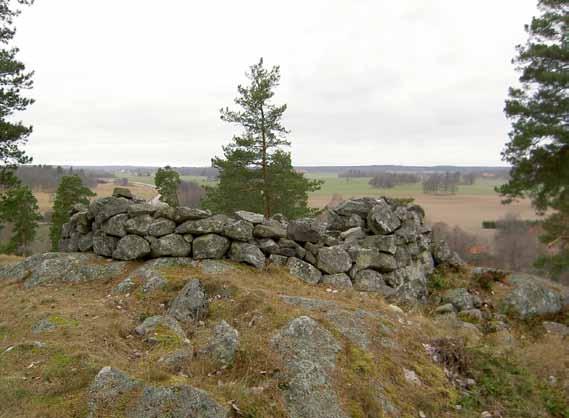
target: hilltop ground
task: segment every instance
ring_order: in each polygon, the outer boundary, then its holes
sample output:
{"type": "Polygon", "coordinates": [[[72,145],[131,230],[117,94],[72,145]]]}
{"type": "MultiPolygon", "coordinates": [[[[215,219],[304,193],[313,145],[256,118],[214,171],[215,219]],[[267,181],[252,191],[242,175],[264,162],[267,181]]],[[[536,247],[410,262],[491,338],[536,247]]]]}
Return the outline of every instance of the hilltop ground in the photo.
{"type": "MultiPolygon", "coordinates": [[[[282,394],[288,387],[283,375],[283,362],[271,344],[271,338],[294,318],[306,315],[328,330],[341,346],[331,378],[342,409],[352,418],[376,418],[386,416],[417,417],[569,417],[569,345],[561,334],[546,333],[541,323],[543,318],[522,321],[504,318],[504,328],[489,321],[434,314],[439,294],[448,288],[465,287],[482,299],[486,310],[494,311],[503,295],[512,290],[512,283],[502,278],[483,280],[468,273],[439,272],[431,279],[432,303],[425,306],[402,306],[406,312],[376,295],[349,290],[333,291],[325,286],[307,285],[292,277],[282,268],[270,267],[266,272],[228,262],[222,269],[196,265],[164,267],[159,272],[167,281],[166,289],[145,293],[138,289],[129,294],[116,294],[112,289],[142,263],[129,262],[123,273],[109,280],[73,284],[60,282],[29,288],[20,282],[0,281],[0,418],[81,417],[88,413],[89,387],[102,366],[111,366],[156,387],[188,384],[207,391],[236,417],[263,418],[288,416],[282,394]],[[195,353],[175,372],[161,365],[158,360],[168,351],[184,346],[184,342],[166,332],[157,344],[148,344],[133,331],[145,318],[164,313],[174,297],[190,278],[200,278],[209,294],[209,313],[207,318],[184,327],[195,353]],[[240,342],[234,365],[227,368],[217,366],[203,352],[212,336],[214,325],[223,319],[239,331],[240,342]],[[42,331],[37,324],[46,319],[56,328],[42,331]]],[[[552,320],[569,325],[568,314],[557,314],[552,320]]],[[[124,416],[116,411],[103,416],[124,416]]],[[[2,263],[14,263],[17,259],[9,258],[2,263]]]]}

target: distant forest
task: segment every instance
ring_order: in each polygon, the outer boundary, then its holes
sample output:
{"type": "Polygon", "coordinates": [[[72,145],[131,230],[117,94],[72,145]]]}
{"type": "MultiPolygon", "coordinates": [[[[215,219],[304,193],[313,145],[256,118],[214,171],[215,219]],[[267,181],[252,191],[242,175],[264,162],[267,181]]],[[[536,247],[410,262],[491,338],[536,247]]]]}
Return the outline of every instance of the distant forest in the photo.
{"type": "Polygon", "coordinates": [[[96,187],[99,177],[113,177],[113,174],[102,170],[87,170],[70,167],[66,168],[60,166],[42,165],[27,165],[18,167],[16,174],[20,180],[34,190],[38,191],[55,192],[62,177],[68,175],[78,175],[82,180],[83,184],[91,188],[96,187]]]}

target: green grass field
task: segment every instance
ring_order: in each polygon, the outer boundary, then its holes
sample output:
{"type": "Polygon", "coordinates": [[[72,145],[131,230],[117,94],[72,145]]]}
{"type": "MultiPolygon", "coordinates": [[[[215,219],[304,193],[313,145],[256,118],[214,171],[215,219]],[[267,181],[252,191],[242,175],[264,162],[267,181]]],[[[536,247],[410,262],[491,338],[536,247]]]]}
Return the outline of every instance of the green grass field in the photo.
{"type": "MultiPolygon", "coordinates": [[[[305,175],[309,178],[314,179],[319,179],[324,181],[322,188],[310,195],[315,197],[332,196],[335,194],[339,194],[346,198],[352,196],[364,195],[371,196],[387,195],[398,196],[416,196],[423,193],[421,183],[401,185],[391,189],[380,189],[372,187],[368,183],[371,178],[354,178],[350,179],[342,178],[338,178],[336,174],[330,173],[314,173],[305,175]]],[[[459,186],[457,195],[497,195],[493,188],[503,183],[502,181],[491,179],[477,179],[476,184],[469,186],[459,186]]],[[[197,182],[200,185],[215,185],[215,182],[208,181],[206,177],[194,176],[181,176],[181,180],[197,182]]],[[[128,181],[150,184],[154,185],[154,178],[146,176],[130,176],[128,181]]]]}

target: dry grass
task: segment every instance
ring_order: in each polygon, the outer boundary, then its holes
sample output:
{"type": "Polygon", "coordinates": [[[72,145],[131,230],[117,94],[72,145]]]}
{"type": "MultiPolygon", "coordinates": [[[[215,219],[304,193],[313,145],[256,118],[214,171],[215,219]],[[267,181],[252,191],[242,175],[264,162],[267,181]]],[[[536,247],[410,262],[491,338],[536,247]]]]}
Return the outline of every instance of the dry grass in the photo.
{"type": "MultiPolygon", "coordinates": [[[[270,340],[277,330],[296,316],[309,315],[329,329],[342,344],[343,350],[339,355],[337,372],[334,376],[339,397],[345,408],[355,418],[381,417],[383,406],[381,398],[388,400],[406,416],[416,416],[419,409],[429,416],[455,417],[459,394],[446,377],[441,366],[432,362],[423,345],[437,339],[456,335],[456,329],[443,322],[433,322],[418,308],[403,316],[391,309],[380,296],[352,291],[328,292],[325,287],[307,285],[290,276],[282,269],[273,267],[261,272],[242,265],[233,265],[234,269],[220,275],[209,275],[196,268],[165,268],[163,272],[169,282],[165,290],[147,295],[137,292],[127,296],[111,296],[111,290],[123,277],[104,283],[51,286],[26,290],[20,284],[0,285],[0,406],[0,417],[77,417],[85,415],[87,387],[99,369],[109,364],[135,377],[156,385],[190,384],[208,391],[222,404],[232,401],[250,418],[287,416],[280,389],[286,381],[279,358],[271,348],[270,340]],[[190,277],[202,280],[211,298],[209,315],[204,322],[185,324],[185,330],[194,348],[194,358],[183,367],[180,373],[172,373],[160,366],[157,360],[173,348],[172,344],[149,345],[133,333],[133,329],[147,316],[164,313],[177,292],[190,277]],[[279,296],[284,294],[330,300],[347,310],[363,309],[379,313],[379,317],[366,320],[371,343],[367,353],[335,330],[326,313],[318,310],[310,311],[284,303],[279,296]],[[216,324],[223,318],[240,332],[240,345],[235,366],[221,370],[203,352],[216,324]],[[56,330],[36,335],[31,333],[32,326],[43,318],[51,318],[60,325],[56,330]],[[421,381],[419,385],[405,380],[403,368],[414,371],[421,381]],[[34,347],[33,340],[45,343],[45,348],[34,347]]],[[[542,374],[552,373],[557,362],[540,360],[551,342],[545,340],[522,352],[528,363],[544,364],[542,374]]],[[[140,264],[131,262],[131,271],[140,264]]],[[[182,346],[183,342],[175,341],[175,347],[182,346]]]]}

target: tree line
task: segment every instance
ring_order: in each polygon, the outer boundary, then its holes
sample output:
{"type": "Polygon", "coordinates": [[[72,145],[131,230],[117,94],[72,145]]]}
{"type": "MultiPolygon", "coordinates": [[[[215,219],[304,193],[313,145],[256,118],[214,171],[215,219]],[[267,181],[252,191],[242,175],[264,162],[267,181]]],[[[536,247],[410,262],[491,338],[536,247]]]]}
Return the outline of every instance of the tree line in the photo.
{"type": "Polygon", "coordinates": [[[368,184],[374,187],[384,189],[393,188],[399,185],[406,184],[412,184],[420,182],[420,178],[418,175],[410,173],[398,173],[384,172],[386,173],[377,174],[369,180],[368,184]]]}
{"type": "Polygon", "coordinates": [[[423,193],[428,194],[456,194],[460,183],[461,177],[459,172],[450,173],[452,172],[446,172],[444,173],[433,173],[423,180],[422,185],[423,193]]]}

